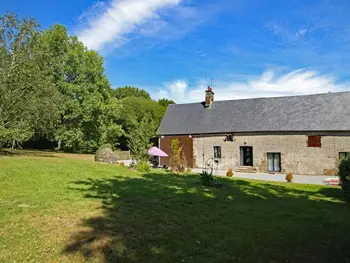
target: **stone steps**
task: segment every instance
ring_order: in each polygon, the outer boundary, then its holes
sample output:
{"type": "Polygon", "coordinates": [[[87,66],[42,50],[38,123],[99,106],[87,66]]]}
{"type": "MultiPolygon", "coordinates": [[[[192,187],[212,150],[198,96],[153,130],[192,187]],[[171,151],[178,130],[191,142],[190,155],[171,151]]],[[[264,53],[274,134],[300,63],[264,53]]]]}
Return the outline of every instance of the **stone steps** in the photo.
{"type": "Polygon", "coordinates": [[[255,167],[247,166],[240,166],[237,170],[236,168],[236,172],[247,173],[257,173],[257,169],[255,167]]]}

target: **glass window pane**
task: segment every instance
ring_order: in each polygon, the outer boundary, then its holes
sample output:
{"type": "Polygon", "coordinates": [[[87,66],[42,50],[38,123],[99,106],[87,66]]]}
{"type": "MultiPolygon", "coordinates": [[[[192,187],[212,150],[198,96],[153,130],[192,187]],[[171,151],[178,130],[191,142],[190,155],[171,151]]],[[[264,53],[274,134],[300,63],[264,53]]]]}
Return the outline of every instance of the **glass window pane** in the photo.
{"type": "Polygon", "coordinates": [[[214,158],[216,158],[220,159],[221,157],[221,146],[214,146],[214,158]]]}
{"type": "Polygon", "coordinates": [[[273,171],[274,167],[274,166],[273,162],[274,164],[273,154],[271,153],[267,153],[268,165],[268,171],[273,171]]]}
{"type": "Polygon", "coordinates": [[[242,146],[240,149],[240,165],[243,166],[244,166],[244,150],[242,146]]]}
{"type": "Polygon", "coordinates": [[[280,155],[279,153],[275,153],[274,156],[274,171],[276,172],[280,172],[281,168],[280,167],[280,155]]]}
{"type": "Polygon", "coordinates": [[[280,172],[281,170],[281,154],[279,153],[267,153],[267,170],[270,172],[280,172]]]}

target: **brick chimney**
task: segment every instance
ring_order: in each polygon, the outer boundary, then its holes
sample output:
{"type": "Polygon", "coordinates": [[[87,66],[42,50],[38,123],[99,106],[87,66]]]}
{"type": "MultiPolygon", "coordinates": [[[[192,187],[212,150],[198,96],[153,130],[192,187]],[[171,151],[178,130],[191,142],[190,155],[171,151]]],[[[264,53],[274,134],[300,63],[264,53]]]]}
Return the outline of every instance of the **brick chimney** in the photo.
{"type": "Polygon", "coordinates": [[[211,87],[209,85],[208,88],[205,93],[206,93],[205,100],[205,106],[206,108],[210,108],[211,105],[214,100],[214,92],[213,92],[211,87]]]}

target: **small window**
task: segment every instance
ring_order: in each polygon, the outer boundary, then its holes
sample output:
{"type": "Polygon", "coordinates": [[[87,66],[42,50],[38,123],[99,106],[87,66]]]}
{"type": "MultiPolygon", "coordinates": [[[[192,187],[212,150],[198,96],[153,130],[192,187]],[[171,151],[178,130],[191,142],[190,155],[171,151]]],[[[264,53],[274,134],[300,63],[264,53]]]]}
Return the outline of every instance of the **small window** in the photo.
{"type": "Polygon", "coordinates": [[[268,165],[267,169],[268,169],[269,172],[280,172],[281,170],[281,154],[279,153],[267,153],[268,165]]]}
{"type": "Polygon", "coordinates": [[[350,152],[340,152],[339,155],[339,159],[342,160],[347,158],[350,157],[350,152]]]}
{"type": "Polygon", "coordinates": [[[322,146],[321,141],[321,136],[308,136],[308,147],[320,147],[322,146]]]}
{"type": "Polygon", "coordinates": [[[214,158],[219,159],[221,159],[221,146],[214,146],[214,158]]]}

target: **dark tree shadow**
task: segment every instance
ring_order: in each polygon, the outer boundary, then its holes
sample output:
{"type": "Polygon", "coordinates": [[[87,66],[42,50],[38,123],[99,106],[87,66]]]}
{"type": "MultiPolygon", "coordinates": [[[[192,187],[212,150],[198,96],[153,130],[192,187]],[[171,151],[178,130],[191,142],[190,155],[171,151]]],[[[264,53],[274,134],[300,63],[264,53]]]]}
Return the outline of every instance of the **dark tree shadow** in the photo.
{"type": "Polygon", "coordinates": [[[111,179],[92,179],[74,182],[74,190],[83,191],[86,198],[94,198],[102,201],[102,216],[83,220],[82,225],[89,229],[74,234],[63,253],[80,253],[88,259],[102,254],[103,262],[313,262],[350,262],[350,239],[348,235],[350,228],[350,210],[348,205],[342,201],[342,192],[337,188],[312,188],[308,190],[296,189],[292,187],[238,180],[222,180],[225,185],[222,189],[200,187],[198,177],[150,173],[138,178],[115,177],[111,179]]]}

